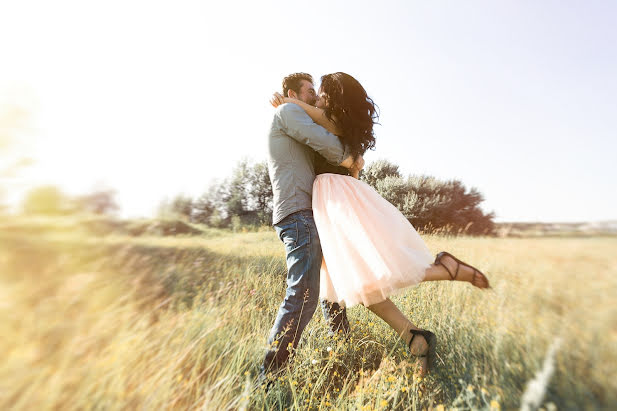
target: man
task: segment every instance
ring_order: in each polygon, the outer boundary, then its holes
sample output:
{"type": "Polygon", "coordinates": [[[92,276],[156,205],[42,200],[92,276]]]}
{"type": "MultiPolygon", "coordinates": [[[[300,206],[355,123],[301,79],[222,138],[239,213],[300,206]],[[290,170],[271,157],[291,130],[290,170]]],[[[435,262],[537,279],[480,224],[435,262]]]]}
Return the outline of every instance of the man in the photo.
{"type": "MultiPolygon", "coordinates": [[[[261,372],[261,379],[268,372],[277,372],[287,361],[291,349],[295,349],[304,329],[312,317],[318,301],[319,291],[319,277],[322,258],[321,247],[311,209],[313,182],[315,178],[314,163],[316,156],[320,155],[333,165],[348,164],[351,160],[338,138],[317,124],[296,104],[283,104],[277,108],[270,130],[268,167],[273,191],[273,224],[276,232],[285,247],[288,272],[286,293],[267,341],[268,346],[261,372]]],[[[312,77],[304,72],[288,75],[283,81],[283,94],[315,106],[317,99],[312,77]]],[[[348,332],[349,326],[345,311],[337,304],[332,304],[322,301],[322,308],[331,333],[341,331],[348,332]]]]}

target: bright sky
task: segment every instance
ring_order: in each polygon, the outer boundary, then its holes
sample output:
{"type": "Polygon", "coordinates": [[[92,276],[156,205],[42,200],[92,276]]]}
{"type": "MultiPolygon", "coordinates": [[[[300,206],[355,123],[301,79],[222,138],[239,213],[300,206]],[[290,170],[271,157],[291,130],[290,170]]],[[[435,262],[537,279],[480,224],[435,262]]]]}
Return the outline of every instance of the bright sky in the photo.
{"type": "Polygon", "coordinates": [[[383,157],[399,165],[404,173],[427,174],[446,179],[460,179],[466,186],[478,188],[486,198],[483,209],[496,211],[498,221],[593,221],[617,218],[617,74],[617,2],[608,1],[334,1],[291,2],[287,1],[159,1],[109,0],[104,2],[11,0],[0,4],[0,105],[6,114],[8,108],[21,107],[29,113],[25,129],[15,128],[12,155],[32,156],[36,163],[5,183],[13,197],[29,187],[50,182],[73,194],[90,191],[96,183],[116,188],[124,216],[151,215],[163,197],[182,193],[199,196],[213,178],[225,177],[240,158],[265,159],[267,131],[273,112],[267,101],[287,73],[305,71],[316,77],[340,70],[357,77],[381,109],[381,126],[376,127],[377,150],[366,155],[367,163],[383,157]]]}

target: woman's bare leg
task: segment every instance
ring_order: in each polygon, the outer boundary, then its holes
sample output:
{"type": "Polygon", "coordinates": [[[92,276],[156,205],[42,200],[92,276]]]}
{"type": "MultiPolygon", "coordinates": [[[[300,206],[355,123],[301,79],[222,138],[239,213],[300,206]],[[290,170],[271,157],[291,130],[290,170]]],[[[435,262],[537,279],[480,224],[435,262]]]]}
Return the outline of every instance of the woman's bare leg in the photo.
{"type": "MultiPolygon", "coordinates": [[[[456,281],[474,282],[471,284],[480,288],[486,288],[489,284],[488,279],[480,273],[477,272],[474,280],[474,269],[461,263],[458,268],[458,275],[456,275],[456,281]]],[[[438,265],[432,264],[427,270],[426,268],[424,281],[430,281],[451,280],[451,276],[444,266],[440,264],[438,265]]],[[[457,269],[457,262],[449,256],[444,256],[441,260],[454,275],[457,269]]]]}
{"type": "MultiPolygon", "coordinates": [[[[407,346],[412,337],[410,329],[420,329],[408,319],[405,316],[390,299],[386,299],[385,301],[368,306],[367,308],[377,315],[389,325],[405,342],[407,346]]],[[[411,347],[411,353],[415,355],[425,354],[428,348],[427,343],[424,338],[414,338],[411,347]]],[[[419,362],[422,368],[421,375],[425,375],[427,370],[427,365],[426,358],[421,358],[419,362]]]]}
{"type": "Polygon", "coordinates": [[[431,264],[429,268],[426,269],[425,273],[425,277],[422,281],[434,281],[447,280],[451,280],[450,276],[446,269],[441,265],[431,264]]]}

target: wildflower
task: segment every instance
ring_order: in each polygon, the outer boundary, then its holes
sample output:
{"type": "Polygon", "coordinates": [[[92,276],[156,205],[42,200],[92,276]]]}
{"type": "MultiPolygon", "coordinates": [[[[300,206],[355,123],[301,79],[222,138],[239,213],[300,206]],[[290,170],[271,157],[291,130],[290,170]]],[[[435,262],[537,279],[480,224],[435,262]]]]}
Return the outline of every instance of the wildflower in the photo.
{"type": "Polygon", "coordinates": [[[472,385],[468,385],[467,390],[467,391],[472,392],[474,391],[474,387],[472,385]]]}
{"type": "Polygon", "coordinates": [[[317,365],[317,360],[313,359],[311,362],[311,364],[315,365],[316,363],[317,365]]]}
{"type": "Polygon", "coordinates": [[[496,400],[492,400],[490,403],[490,407],[491,409],[500,410],[500,405],[496,400]]]}
{"type": "Polygon", "coordinates": [[[407,392],[408,391],[407,387],[402,387],[401,390],[403,392],[407,392]]]}
{"type": "Polygon", "coordinates": [[[332,349],[329,345],[326,349],[328,352],[332,351],[332,349]]]}
{"type": "Polygon", "coordinates": [[[380,403],[380,404],[382,407],[386,407],[388,405],[388,401],[386,400],[382,400],[380,403]]]}
{"type": "Polygon", "coordinates": [[[485,395],[488,395],[489,393],[485,388],[481,388],[481,392],[485,395]]]}
{"type": "Polygon", "coordinates": [[[392,376],[388,377],[387,381],[389,382],[393,382],[396,381],[396,377],[392,376]]]}
{"type": "Polygon", "coordinates": [[[439,404],[433,409],[436,411],[445,411],[445,408],[443,404],[439,404]]]}

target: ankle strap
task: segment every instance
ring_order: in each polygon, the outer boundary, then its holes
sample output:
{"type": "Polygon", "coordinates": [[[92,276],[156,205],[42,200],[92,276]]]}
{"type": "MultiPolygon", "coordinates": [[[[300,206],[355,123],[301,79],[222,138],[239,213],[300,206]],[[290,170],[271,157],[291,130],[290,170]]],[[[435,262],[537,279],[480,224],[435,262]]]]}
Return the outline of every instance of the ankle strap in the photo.
{"type": "Polygon", "coordinates": [[[411,350],[411,345],[416,335],[420,335],[425,338],[425,340],[427,344],[429,343],[429,339],[428,337],[432,334],[430,331],[426,330],[420,330],[410,329],[412,336],[408,345],[408,349],[411,350]]]}

